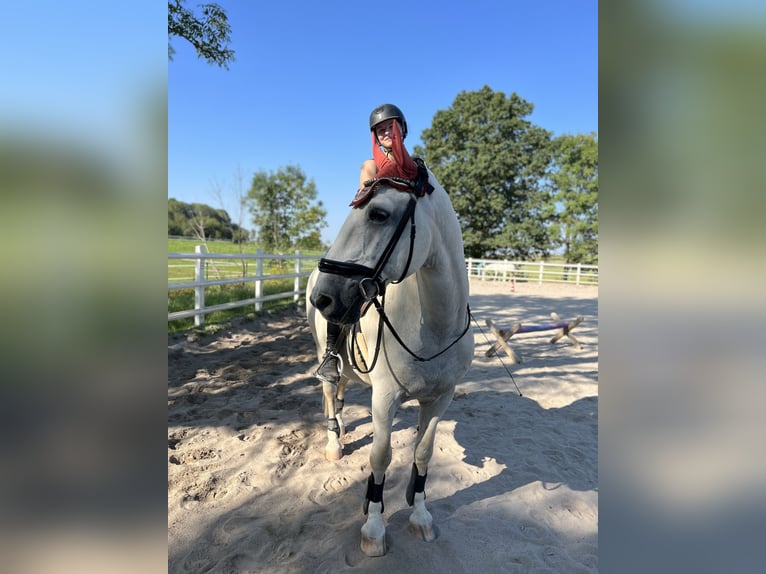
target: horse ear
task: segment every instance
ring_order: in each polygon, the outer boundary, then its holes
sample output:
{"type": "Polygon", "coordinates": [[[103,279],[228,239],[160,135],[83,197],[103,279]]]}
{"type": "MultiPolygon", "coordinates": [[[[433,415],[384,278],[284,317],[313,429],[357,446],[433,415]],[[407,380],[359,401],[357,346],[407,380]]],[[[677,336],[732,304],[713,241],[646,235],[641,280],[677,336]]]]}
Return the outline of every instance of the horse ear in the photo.
{"type": "Polygon", "coordinates": [[[428,170],[424,160],[418,156],[413,159],[417,167],[417,177],[415,181],[415,193],[420,197],[426,194],[431,194],[435,189],[429,180],[428,170]]]}

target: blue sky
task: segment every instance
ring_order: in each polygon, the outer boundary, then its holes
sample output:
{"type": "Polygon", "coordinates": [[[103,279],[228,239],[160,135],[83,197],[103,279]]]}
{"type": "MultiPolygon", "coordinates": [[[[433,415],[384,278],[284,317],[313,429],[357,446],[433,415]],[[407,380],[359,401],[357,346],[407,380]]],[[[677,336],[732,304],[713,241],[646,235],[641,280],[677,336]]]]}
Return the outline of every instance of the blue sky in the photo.
{"type": "Polygon", "coordinates": [[[4,80],[0,92],[0,131],[5,134],[18,134],[28,138],[56,142],[68,146],[74,145],[117,162],[126,162],[128,155],[142,153],[141,143],[145,149],[146,120],[141,120],[164,94],[167,69],[167,9],[155,0],[136,0],[128,7],[122,3],[70,0],[66,2],[39,0],[34,2],[10,2],[4,4],[0,28],[3,48],[0,52],[0,65],[4,80]]]}
{"type": "Polygon", "coordinates": [[[219,0],[229,15],[236,60],[228,71],[200,60],[185,41],[174,39],[175,57],[168,65],[168,196],[182,201],[207,203],[221,208],[214,189],[223,190],[224,207],[236,221],[235,198],[238,172],[246,191],[255,172],[262,170],[274,172],[287,165],[299,165],[314,182],[328,215],[322,239],[331,243],[344,219],[358,183],[361,162],[371,156],[368,123],[369,112],[380,103],[393,102],[405,112],[409,126],[408,149],[412,150],[438,110],[449,108],[460,91],[475,91],[486,85],[509,96],[513,91],[536,106],[530,120],[555,134],[598,132],[598,21],[596,0],[531,1],[487,0],[445,2],[312,2],[287,0],[265,3],[219,0]]]}

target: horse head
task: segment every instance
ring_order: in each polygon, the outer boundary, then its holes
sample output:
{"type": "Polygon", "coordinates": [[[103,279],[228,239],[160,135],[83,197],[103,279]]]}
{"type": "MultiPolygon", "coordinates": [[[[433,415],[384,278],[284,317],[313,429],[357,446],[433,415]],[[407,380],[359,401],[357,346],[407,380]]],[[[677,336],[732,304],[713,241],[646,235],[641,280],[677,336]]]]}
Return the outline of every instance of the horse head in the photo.
{"type": "Polygon", "coordinates": [[[422,200],[413,192],[403,192],[401,188],[385,181],[379,182],[375,189],[352,209],[327,255],[320,261],[318,278],[310,295],[310,302],[328,321],[338,324],[352,324],[359,320],[364,304],[383,293],[388,284],[400,282],[418,270],[427,261],[430,238],[428,221],[429,209],[415,209],[422,200]]]}

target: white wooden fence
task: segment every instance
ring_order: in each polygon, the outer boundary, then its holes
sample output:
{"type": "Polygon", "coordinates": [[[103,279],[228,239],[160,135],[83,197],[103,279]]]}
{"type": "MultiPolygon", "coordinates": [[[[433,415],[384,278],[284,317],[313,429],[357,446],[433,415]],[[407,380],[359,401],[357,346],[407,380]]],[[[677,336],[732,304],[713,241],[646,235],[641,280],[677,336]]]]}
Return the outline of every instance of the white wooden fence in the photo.
{"type": "Polygon", "coordinates": [[[298,251],[293,255],[264,254],[261,249],[255,254],[219,254],[207,253],[204,246],[195,246],[195,253],[168,253],[168,260],[182,260],[183,264],[169,264],[169,269],[181,267],[193,267],[194,275],[193,281],[168,281],[168,290],[193,288],[195,292],[194,308],[186,310],[168,313],[168,321],[193,317],[195,326],[204,325],[205,315],[209,313],[253,305],[255,311],[261,311],[264,302],[288,298],[297,302],[305,291],[300,285],[300,280],[309,276],[320,257],[319,255],[303,255],[298,251]],[[209,306],[205,306],[205,288],[217,285],[239,284],[250,283],[254,285],[252,298],[209,306]],[[293,273],[273,274],[264,273],[264,260],[294,260],[293,273]],[[293,290],[264,296],[264,282],[293,278],[293,290]],[[243,266],[248,271],[248,261],[254,261],[256,266],[255,275],[242,274],[243,266]],[[208,279],[210,266],[214,268],[220,278],[208,279]]]}
{"type": "Polygon", "coordinates": [[[541,283],[564,283],[578,285],[598,285],[598,266],[573,263],[528,262],[511,260],[496,260],[467,258],[466,263],[469,277],[475,277],[485,280],[520,281],[541,283]]]}
{"type": "MultiPolygon", "coordinates": [[[[256,254],[208,254],[203,246],[197,246],[194,253],[169,253],[167,259],[184,262],[179,264],[169,263],[169,269],[185,267],[193,271],[194,280],[190,281],[168,279],[168,290],[193,288],[195,292],[194,308],[168,313],[168,321],[193,317],[195,326],[203,326],[208,313],[253,305],[255,311],[261,311],[264,302],[288,298],[296,302],[306,293],[300,286],[300,280],[309,276],[321,256],[317,255],[303,255],[298,251],[293,255],[264,254],[260,249],[256,254]],[[210,286],[253,283],[253,297],[210,306],[205,306],[205,288],[210,286]],[[265,260],[294,260],[293,272],[278,274],[263,273],[265,260]],[[264,296],[264,282],[293,278],[293,290],[264,296]],[[242,273],[249,270],[249,261],[255,261],[255,274],[242,273]],[[214,268],[219,278],[213,279],[208,278],[210,266],[214,268]]],[[[469,277],[490,280],[547,283],[564,283],[576,285],[598,285],[598,266],[592,265],[467,258],[466,265],[469,277]]]]}

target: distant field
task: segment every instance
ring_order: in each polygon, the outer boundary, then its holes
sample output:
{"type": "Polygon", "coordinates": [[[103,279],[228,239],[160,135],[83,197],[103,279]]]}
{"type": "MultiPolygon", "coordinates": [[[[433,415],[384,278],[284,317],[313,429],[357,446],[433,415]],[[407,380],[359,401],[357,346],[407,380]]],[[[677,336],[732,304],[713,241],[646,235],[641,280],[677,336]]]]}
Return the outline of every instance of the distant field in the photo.
{"type": "MultiPolygon", "coordinates": [[[[256,263],[254,260],[246,261],[228,260],[208,261],[207,276],[224,278],[240,276],[244,273],[248,275],[254,275],[256,263]]],[[[194,281],[194,261],[188,260],[168,259],[168,278],[169,282],[178,281],[194,281]]],[[[196,245],[201,245],[200,241],[192,239],[186,239],[168,238],[168,253],[194,253],[196,245]]],[[[208,253],[235,254],[240,254],[240,246],[230,241],[207,241],[208,253]]],[[[274,260],[264,260],[264,271],[274,274],[289,272],[294,264],[290,261],[274,260]]],[[[242,253],[249,254],[256,254],[259,246],[252,243],[242,244],[242,253]]],[[[306,255],[322,255],[320,251],[302,251],[306,255]]]]}
{"type": "MultiPolygon", "coordinates": [[[[198,240],[192,239],[172,238],[168,238],[168,252],[187,253],[194,253],[195,246],[203,244],[198,240]]],[[[227,240],[210,240],[206,243],[210,253],[240,253],[239,245],[227,240]]],[[[253,243],[245,243],[243,246],[243,253],[256,253],[258,246],[253,243]]]]}

